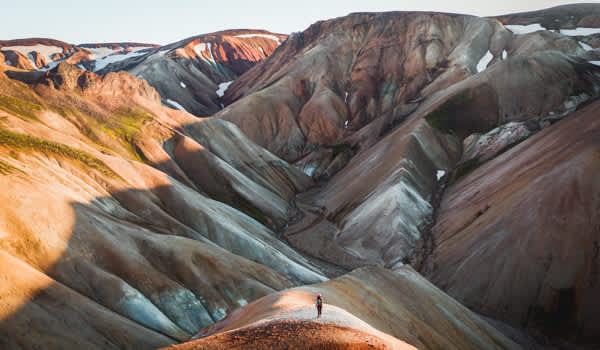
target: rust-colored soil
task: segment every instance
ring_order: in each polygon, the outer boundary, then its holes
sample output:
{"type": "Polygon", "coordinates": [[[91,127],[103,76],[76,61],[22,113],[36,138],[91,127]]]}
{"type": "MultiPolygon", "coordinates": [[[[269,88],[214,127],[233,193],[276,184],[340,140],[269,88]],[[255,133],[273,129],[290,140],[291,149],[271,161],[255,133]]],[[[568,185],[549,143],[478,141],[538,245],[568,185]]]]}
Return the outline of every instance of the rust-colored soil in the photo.
{"type": "Polygon", "coordinates": [[[271,322],[234,330],[176,346],[172,346],[168,349],[186,350],[197,349],[225,350],[230,349],[294,349],[337,350],[348,349],[355,350],[370,349],[412,349],[413,347],[399,342],[395,344],[372,335],[352,328],[318,322],[283,320],[284,321],[271,322]]]}

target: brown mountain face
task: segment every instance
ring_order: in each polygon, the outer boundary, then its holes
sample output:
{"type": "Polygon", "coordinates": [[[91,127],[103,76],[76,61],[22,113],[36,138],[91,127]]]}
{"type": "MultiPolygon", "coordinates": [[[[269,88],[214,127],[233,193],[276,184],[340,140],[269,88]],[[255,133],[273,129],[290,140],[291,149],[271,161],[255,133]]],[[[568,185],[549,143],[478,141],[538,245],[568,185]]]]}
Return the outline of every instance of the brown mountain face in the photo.
{"type": "Polygon", "coordinates": [[[183,349],[256,348],[379,349],[595,349],[600,341],[598,230],[600,151],[600,63],[598,5],[577,5],[493,18],[422,12],[359,13],[318,23],[288,38],[264,31],[234,30],[193,37],[162,47],[137,46],[133,43],[90,44],[67,54],[49,42],[35,43],[37,56],[24,44],[1,47],[0,77],[0,282],[0,348],[161,348],[180,342],[183,349]],[[30,69],[18,69],[6,64],[11,53],[32,63],[30,69]],[[324,294],[324,317],[315,318],[314,295],[324,294]],[[33,58],[51,57],[56,66],[35,70],[33,58]]]}
{"type": "MultiPolygon", "coordinates": [[[[595,224],[591,218],[583,232],[575,212],[563,215],[566,225],[555,227],[548,213],[556,213],[551,199],[568,191],[557,173],[548,173],[544,188],[549,196],[531,196],[531,202],[504,200],[490,218],[490,229],[484,234],[477,218],[491,203],[482,204],[469,215],[454,210],[464,203],[464,186],[457,190],[457,202],[444,204],[448,197],[442,193],[447,185],[458,187],[463,176],[538,131],[561,128],[559,121],[597,98],[600,87],[599,53],[591,44],[600,28],[558,32],[506,26],[494,19],[434,13],[388,13],[380,14],[359,14],[317,23],[305,31],[291,36],[275,53],[235,81],[224,97],[231,104],[215,116],[237,124],[251,139],[322,181],[319,188],[297,196],[303,216],[283,233],[292,246],[308,254],[350,269],[370,264],[393,268],[410,261],[453,295],[477,311],[520,327],[528,327],[584,343],[595,343],[595,320],[588,315],[599,314],[596,302],[583,296],[594,294],[598,285],[593,271],[598,269],[597,259],[578,259],[563,250],[581,252],[585,243],[593,256],[595,224]],[[512,236],[529,238],[528,243],[495,244],[512,236]],[[555,240],[548,241],[544,233],[545,224],[556,228],[555,240]],[[516,213],[528,213],[535,231],[528,228],[516,213]],[[457,223],[453,229],[435,223],[439,219],[457,223]],[[561,268],[549,268],[559,255],[561,268]],[[561,327],[561,332],[553,333],[548,324],[561,327]],[[515,273],[528,283],[514,283],[515,273]],[[463,225],[478,224],[467,234],[463,225]],[[534,245],[541,255],[528,255],[534,245]],[[456,232],[456,243],[445,239],[456,232]],[[468,281],[481,273],[482,278],[474,283],[468,281]],[[495,273],[506,273],[505,279],[495,273]]],[[[489,176],[512,193],[509,175],[516,173],[517,165],[502,176],[489,176]]],[[[596,207],[595,200],[584,199],[577,213],[591,213],[596,207]]],[[[577,188],[590,190],[590,196],[596,196],[591,182],[577,181],[577,188]]],[[[581,172],[594,174],[589,164],[572,163],[581,172]]],[[[541,150],[532,150],[530,161],[546,154],[541,150]]],[[[533,17],[526,24],[536,23],[533,17]]]]}
{"type": "Polygon", "coordinates": [[[229,83],[260,61],[272,54],[287,36],[260,30],[229,30],[190,38],[158,48],[147,53],[111,64],[99,72],[103,74],[107,72],[124,70],[147,81],[160,93],[163,103],[167,106],[187,111],[198,116],[209,116],[220,110],[222,102],[221,98],[229,83]]]}
{"type": "Polygon", "coordinates": [[[600,173],[600,121],[598,117],[600,102],[594,102],[567,118],[538,133],[460,179],[448,189],[442,201],[438,220],[432,231],[435,247],[430,259],[432,281],[469,307],[497,318],[504,318],[515,324],[534,327],[538,326],[555,336],[577,330],[578,336],[597,340],[600,333],[596,298],[600,294],[598,244],[600,239],[599,222],[600,190],[598,180],[600,173]]]}

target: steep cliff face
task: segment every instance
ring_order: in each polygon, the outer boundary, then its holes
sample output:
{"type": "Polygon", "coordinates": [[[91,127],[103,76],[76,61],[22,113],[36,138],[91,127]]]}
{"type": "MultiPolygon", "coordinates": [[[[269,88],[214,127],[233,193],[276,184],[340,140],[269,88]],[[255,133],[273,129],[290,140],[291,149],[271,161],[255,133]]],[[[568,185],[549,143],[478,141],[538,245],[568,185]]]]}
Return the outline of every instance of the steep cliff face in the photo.
{"type": "Polygon", "coordinates": [[[148,81],[160,94],[165,105],[190,112],[198,116],[210,116],[222,108],[222,96],[231,82],[254,65],[274,52],[287,36],[260,30],[229,30],[190,38],[158,48],[146,53],[111,64],[101,70],[100,74],[112,71],[125,70],[148,81]]]}

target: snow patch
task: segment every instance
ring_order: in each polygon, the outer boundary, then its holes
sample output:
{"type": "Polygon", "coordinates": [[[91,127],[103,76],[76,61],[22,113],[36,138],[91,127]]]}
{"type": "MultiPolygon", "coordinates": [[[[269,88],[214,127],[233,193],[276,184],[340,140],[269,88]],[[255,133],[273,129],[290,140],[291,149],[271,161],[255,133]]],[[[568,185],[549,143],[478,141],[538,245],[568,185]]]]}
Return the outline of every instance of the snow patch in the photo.
{"type": "Polygon", "coordinates": [[[92,53],[91,59],[94,59],[111,55],[116,52],[120,51],[121,50],[112,49],[107,47],[103,47],[99,48],[84,48],[92,53]]]}
{"type": "Polygon", "coordinates": [[[187,112],[187,111],[182,105],[175,101],[170,99],[167,99],[167,103],[171,104],[171,105],[180,110],[187,112]]]}
{"type": "Polygon", "coordinates": [[[259,47],[260,50],[266,57],[267,55],[265,51],[262,47],[259,47]]]}
{"type": "MultiPolygon", "coordinates": [[[[92,56],[89,58],[94,59],[96,59],[112,55],[114,54],[125,50],[125,48],[121,47],[117,49],[106,47],[92,48],[86,47],[85,49],[91,52],[92,52],[92,56]]],[[[129,52],[133,52],[146,49],[148,49],[151,47],[140,46],[136,46],[134,47],[130,47],[127,49],[129,52]]]]}
{"type": "Polygon", "coordinates": [[[187,87],[185,83],[181,82],[180,81],[180,85],[182,88],[186,88],[187,87]]]}
{"type": "Polygon", "coordinates": [[[580,27],[582,28],[570,29],[561,29],[560,32],[561,34],[569,36],[586,36],[600,33],[600,28],[590,28],[580,27]]]}
{"type": "Polygon", "coordinates": [[[219,84],[218,86],[218,90],[216,90],[216,93],[218,97],[223,97],[226,91],[233,82],[233,79],[232,81],[224,82],[219,84]]]}
{"type": "Polygon", "coordinates": [[[438,181],[444,176],[446,172],[443,170],[438,170],[436,174],[436,175],[438,181]]]}
{"type": "Polygon", "coordinates": [[[490,63],[493,58],[493,57],[492,53],[488,50],[485,54],[479,61],[477,65],[477,72],[481,72],[485,70],[488,64],[490,63]]]}
{"type": "Polygon", "coordinates": [[[347,90],[345,93],[344,102],[345,104],[347,102],[348,94],[347,90]]]}
{"type": "Polygon", "coordinates": [[[307,167],[305,167],[301,170],[307,175],[311,177],[313,176],[316,169],[316,165],[311,165],[307,167]]]}
{"type": "Polygon", "coordinates": [[[35,59],[33,55],[33,52],[31,52],[27,54],[27,56],[31,62],[34,67],[38,67],[36,65],[35,59]]]}
{"type": "Polygon", "coordinates": [[[199,56],[210,62],[215,62],[215,60],[212,51],[212,44],[210,43],[200,43],[194,46],[194,50],[198,56],[199,56]],[[205,54],[205,52],[208,52],[210,57],[208,59],[205,54]]]}
{"type": "Polygon", "coordinates": [[[531,24],[529,25],[505,25],[505,27],[515,34],[520,35],[522,35],[536,32],[542,30],[547,30],[539,24],[531,24]]]}
{"type": "Polygon", "coordinates": [[[265,34],[243,34],[241,35],[237,35],[234,37],[240,38],[244,38],[261,37],[273,40],[277,42],[279,46],[281,43],[281,41],[277,36],[265,34]]]}
{"type": "Polygon", "coordinates": [[[57,65],[63,61],[65,60],[63,59],[55,61],[50,61],[47,66],[42,68],[38,69],[38,71],[47,71],[52,69],[56,67],[57,65]]]}
{"type": "Polygon", "coordinates": [[[349,121],[347,119],[344,124],[344,128],[347,128],[348,126],[349,121]]]}
{"type": "Polygon", "coordinates": [[[248,303],[245,299],[241,299],[237,301],[237,304],[242,307],[248,304],[248,303]]]}
{"type": "Polygon", "coordinates": [[[600,61],[587,61],[590,63],[597,66],[600,66],[600,61]]]}
{"type": "Polygon", "coordinates": [[[506,59],[508,55],[506,50],[503,50],[502,55],[502,60],[505,60],[506,59]]]}
{"type": "Polygon", "coordinates": [[[8,59],[6,59],[5,62],[6,65],[11,66],[12,66],[12,62],[8,59]]]}
{"type": "Polygon", "coordinates": [[[593,47],[590,46],[582,42],[578,42],[581,47],[586,51],[589,51],[594,50],[593,47]]]}
{"type": "Polygon", "coordinates": [[[10,46],[1,48],[2,51],[6,50],[10,50],[17,51],[26,56],[28,56],[31,51],[36,51],[46,58],[46,62],[50,62],[53,61],[50,56],[57,53],[61,53],[64,51],[61,47],[38,44],[39,45],[25,46],[10,46]]]}
{"type": "Polygon", "coordinates": [[[95,62],[94,68],[94,72],[98,71],[104,68],[108,65],[113,63],[144,54],[144,52],[131,51],[124,54],[115,54],[99,58],[93,62],[95,62]]]}

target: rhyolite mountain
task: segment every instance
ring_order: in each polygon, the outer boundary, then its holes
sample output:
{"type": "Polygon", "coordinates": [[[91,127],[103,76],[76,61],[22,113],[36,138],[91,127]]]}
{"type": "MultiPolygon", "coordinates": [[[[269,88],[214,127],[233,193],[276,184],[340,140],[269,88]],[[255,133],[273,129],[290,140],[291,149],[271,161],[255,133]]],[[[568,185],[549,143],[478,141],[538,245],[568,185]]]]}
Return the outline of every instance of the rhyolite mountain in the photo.
{"type": "Polygon", "coordinates": [[[145,50],[159,46],[154,44],[136,43],[129,42],[123,43],[102,43],[73,45],[58,40],[41,38],[8,40],[0,41],[0,55],[4,56],[3,63],[9,66],[26,70],[47,70],[52,68],[64,61],[73,64],[78,64],[82,68],[95,71],[102,69],[109,63],[124,59],[130,56],[134,56],[145,50]]]}
{"type": "Polygon", "coordinates": [[[189,340],[181,349],[280,348],[377,349],[595,349],[600,343],[600,253],[600,99],[600,4],[581,4],[491,18],[428,12],[358,13],[317,23],[288,37],[261,31],[226,31],[189,38],[170,45],[133,50],[130,44],[91,44],[81,50],[115,50],[126,59],[101,62],[102,70],[90,59],[53,66],[3,44],[0,65],[0,191],[0,348],[158,348],[189,340]],[[313,297],[322,292],[326,302],[324,318],[315,321],[313,297]]]}
{"type": "Polygon", "coordinates": [[[165,105],[186,111],[198,116],[209,116],[220,110],[223,106],[222,96],[230,83],[257,63],[273,53],[280,44],[286,39],[288,35],[276,34],[261,30],[229,30],[192,37],[161,47],[141,55],[116,62],[102,69],[100,73],[124,70],[149,82],[159,93],[165,105]]]}
{"type": "Polygon", "coordinates": [[[223,102],[221,98],[231,82],[258,62],[274,52],[277,47],[286,39],[287,35],[277,34],[262,30],[247,30],[242,29],[224,31],[192,37],[165,46],[132,42],[112,43],[92,43],[73,45],[58,40],[37,38],[0,41],[0,58],[6,65],[25,70],[47,70],[64,61],[76,65],[82,69],[105,74],[112,71],[126,71],[149,82],[160,94],[163,103],[169,107],[187,111],[198,116],[209,116],[222,108],[223,102]]]}

